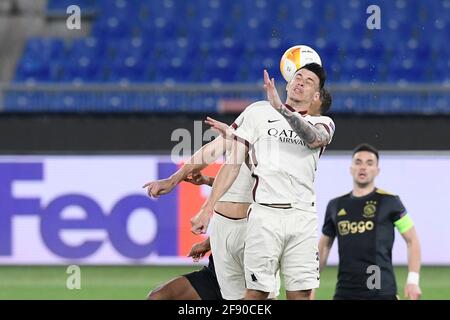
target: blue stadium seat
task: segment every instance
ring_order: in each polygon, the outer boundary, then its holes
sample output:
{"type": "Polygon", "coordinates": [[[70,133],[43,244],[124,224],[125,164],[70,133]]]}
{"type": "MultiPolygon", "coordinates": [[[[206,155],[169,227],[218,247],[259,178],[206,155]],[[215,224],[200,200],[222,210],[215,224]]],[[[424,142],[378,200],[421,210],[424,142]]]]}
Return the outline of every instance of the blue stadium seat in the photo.
{"type": "MultiPolygon", "coordinates": [[[[268,0],[242,0],[238,2],[215,0],[196,1],[156,0],[76,0],[80,8],[97,11],[89,37],[70,40],[34,37],[28,39],[17,65],[13,81],[18,82],[34,81],[41,82],[114,82],[118,81],[139,82],[261,82],[261,70],[266,67],[275,77],[279,77],[278,65],[279,57],[288,47],[300,43],[310,45],[319,51],[331,82],[378,82],[449,82],[450,30],[450,5],[448,1],[428,1],[414,0],[378,1],[382,14],[382,30],[365,29],[367,15],[364,10],[373,2],[369,0],[343,0],[338,3],[310,0],[286,0],[277,2],[268,0]]],[[[150,102],[140,96],[112,99],[105,96],[101,104],[106,109],[116,103],[119,110],[123,100],[132,101],[136,108],[150,109],[150,102]]],[[[56,102],[39,98],[39,106],[76,103],[93,103],[93,97],[83,96],[55,97],[56,102]]],[[[16,94],[4,98],[8,107],[26,108],[29,96],[16,94]]],[[[48,0],[47,12],[63,12],[74,1],[66,0],[48,0]]],[[[359,103],[357,97],[350,98],[338,97],[341,111],[357,110],[359,103]]],[[[157,110],[167,111],[173,106],[168,97],[162,96],[152,102],[158,105],[157,110]]],[[[399,102],[394,107],[400,111],[414,104],[399,102]]],[[[194,105],[200,110],[205,107],[200,98],[194,105]]],[[[442,101],[437,103],[447,109],[442,101]]],[[[397,97],[403,101],[406,97],[397,97]]]]}

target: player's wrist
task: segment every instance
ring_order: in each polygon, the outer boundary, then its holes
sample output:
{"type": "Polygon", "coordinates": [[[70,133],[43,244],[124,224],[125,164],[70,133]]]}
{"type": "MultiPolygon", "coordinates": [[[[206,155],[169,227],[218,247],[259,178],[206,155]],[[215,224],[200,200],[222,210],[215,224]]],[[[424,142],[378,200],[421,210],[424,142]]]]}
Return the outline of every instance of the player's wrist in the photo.
{"type": "Polygon", "coordinates": [[[419,284],[419,273],[417,272],[409,272],[407,278],[407,284],[413,284],[418,286],[419,284]]]}
{"type": "Polygon", "coordinates": [[[204,251],[209,251],[211,250],[210,243],[210,242],[206,240],[202,243],[204,251]]]}
{"type": "Polygon", "coordinates": [[[209,202],[207,201],[202,207],[203,214],[207,214],[211,216],[212,215],[214,206],[209,202]]]}
{"type": "Polygon", "coordinates": [[[168,178],[168,179],[170,183],[174,186],[183,181],[185,177],[184,176],[181,172],[177,172],[173,174],[168,178]]]}
{"type": "Polygon", "coordinates": [[[212,186],[214,182],[214,178],[212,177],[206,176],[206,180],[205,184],[210,185],[208,186],[212,186]]]}

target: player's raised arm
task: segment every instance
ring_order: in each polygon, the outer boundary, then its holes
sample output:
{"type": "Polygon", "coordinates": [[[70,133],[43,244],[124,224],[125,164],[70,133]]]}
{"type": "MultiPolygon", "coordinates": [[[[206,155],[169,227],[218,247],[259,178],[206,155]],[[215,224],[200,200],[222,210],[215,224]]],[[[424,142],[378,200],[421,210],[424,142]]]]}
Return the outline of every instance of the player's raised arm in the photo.
{"type": "Polygon", "coordinates": [[[205,233],[211,216],[213,213],[213,209],[218,200],[223,196],[230,187],[238,175],[242,164],[244,162],[248,152],[248,146],[240,141],[233,140],[232,147],[230,155],[222,166],[214,181],[210,195],[197,215],[191,219],[191,224],[192,226],[191,231],[196,234],[205,233]]]}
{"type": "Polygon", "coordinates": [[[267,93],[268,100],[273,107],[287,120],[291,127],[306,144],[312,149],[325,146],[330,142],[331,138],[330,134],[322,124],[312,125],[298,114],[289,110],[282,102],[279,96],[275,86],[274,78],[270,79],[268,72],[264,69],[264,87],[267,93]]]}

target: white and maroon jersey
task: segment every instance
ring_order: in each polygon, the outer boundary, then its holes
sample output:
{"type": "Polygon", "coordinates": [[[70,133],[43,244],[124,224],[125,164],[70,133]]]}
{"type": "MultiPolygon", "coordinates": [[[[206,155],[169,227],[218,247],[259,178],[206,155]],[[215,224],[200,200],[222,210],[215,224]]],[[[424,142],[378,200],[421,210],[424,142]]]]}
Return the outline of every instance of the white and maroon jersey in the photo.
{"type": "Polygon", "coordinates": [[[221,197],[219,201],[224,202],[251,203],[253,202],[252,191],[253,184],[254,184],[250,169],[245,162],[241,166],[239,173],[237,177],[231,186],[225,194],[221,197]]]}
{"type": "MultiPolygon", "coordinates": [[[[316,211],[315,204],[315,194],[313,185],[319,157],[323,153],[324,148],[311,149],[306,144],[292,129],[287,120],[266,101],[258,101],[247,107],[236,120],[233,125],[236,139],[248,144],[250,148],[250,155],[253,165],[253,176],[255,180],[252,192],[254,202],[268,204],[289,204],[296,208],[309,211],[316,211]]],[[[312,125],[322,124],[332,137],[335,129],[332,119],[326,116],[320,116],[300,115],[312,125]]]]}

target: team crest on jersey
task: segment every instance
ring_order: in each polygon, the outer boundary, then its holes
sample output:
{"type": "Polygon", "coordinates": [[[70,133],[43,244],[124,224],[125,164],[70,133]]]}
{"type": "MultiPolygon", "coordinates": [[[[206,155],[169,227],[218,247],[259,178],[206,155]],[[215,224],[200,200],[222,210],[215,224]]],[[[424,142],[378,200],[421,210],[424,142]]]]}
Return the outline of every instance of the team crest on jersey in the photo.
{"type": "Polygon", "coordinates": [[[376,201],[367,201],[365,207],[364,205],[363,213],[363,217],[368,218],[373,218],[377,209],[376,207],[377,203],[376,201]]]}

